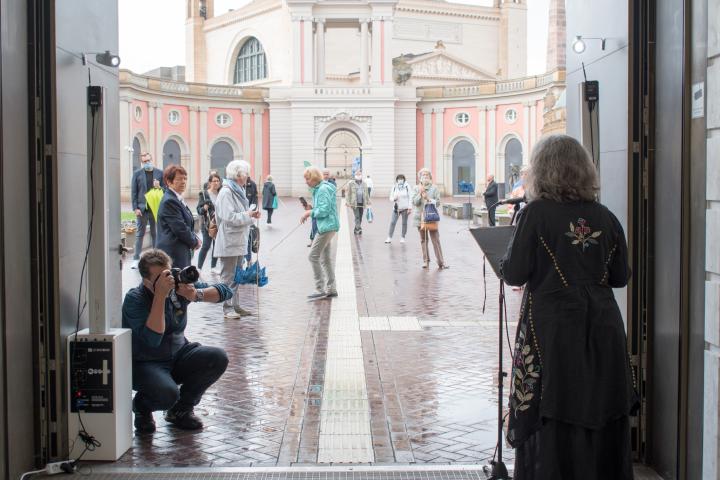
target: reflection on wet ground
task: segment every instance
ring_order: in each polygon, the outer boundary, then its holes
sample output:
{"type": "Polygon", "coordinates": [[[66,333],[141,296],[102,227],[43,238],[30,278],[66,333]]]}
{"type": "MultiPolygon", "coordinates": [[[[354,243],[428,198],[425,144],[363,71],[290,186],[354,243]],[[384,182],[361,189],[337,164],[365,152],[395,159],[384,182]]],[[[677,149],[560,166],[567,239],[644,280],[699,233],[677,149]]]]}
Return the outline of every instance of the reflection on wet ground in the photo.
{"type": "MultiPolygon", "coordinates": [[[[362,236],[349,235],[352,247],[358,314],[362,317],[416,317],[424,328],[415,331],[369,330],[360,331],[366,387],[370,410],[369,417],[374,463],[483,463],[494,453],[496,433],[497,396],[494,384],[497,360],[497,302],[498,282],[487,268],[487,303],[483,314],[484,285],[482,256],[467,230],[467,222],[442,217],[440,237],[448,270],[422,269],[418,230],[410,225],[406,244],[399,243],[400,224],[390,245],[385,242],[392,207],[388,201],[375,200],[375,222],[364,225],[362,236]],[[464,322],[454,326],[436,321],[464,322]]],[[[167,425],[157,411],[158,431],[151,435],[136,435],[131,449],[114,465],[125,466],[281,466],[317,463],[321,430],[320,414],[327,357],[331,300],[308,303],[305,297],[313,290],[312,274],[307,260],[309,225],[297,226],[301,208],[288,198],[274,214],[271,227],[262,222],[260,262],[267,267],[270,284],[260,289],[242,287],[243,306],[255,314],[238,320],[224,320],[220,305],[191,304],[187,338],[226,349],[231,360],[226,374],[206,394],[196,411],[207,425],[198,433],[183,432],[167,425]]],[[[521,293],[507,290],[511,339],[521,293]]],[[[124,290],[139,284],[139,276],[127,261],[123,269],[124,290]]],[[[202,275],[209,281],[217,281],[207,260],[202,275]]],[[[509,365],[509,354],[505,348],[505,364],[509,365]]]]}

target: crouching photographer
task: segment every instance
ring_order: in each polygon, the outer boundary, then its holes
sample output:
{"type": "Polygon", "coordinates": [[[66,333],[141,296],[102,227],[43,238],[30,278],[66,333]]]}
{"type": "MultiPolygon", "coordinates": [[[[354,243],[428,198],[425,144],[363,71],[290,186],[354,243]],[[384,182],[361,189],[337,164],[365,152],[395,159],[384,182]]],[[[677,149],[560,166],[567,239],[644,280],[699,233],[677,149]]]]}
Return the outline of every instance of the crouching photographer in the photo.
{"type": "Polygon", "coordinates": [[[136,430],[141,433],[150,433],[156,430],[152,411],[165,410],[165,420],[181,429],[195,430],[203,427],[202,421],[195,415],[193,410],[206,390],[220,378],[228,364],[227,354],[221,348],[204,346],[188,340],[184,334],[187,322],[187,309],[190,302],[222,302],[232,297],[232,292],[223,284],[208,285],[197,281],[198,277],[196,267],[189,267],[183,270],[171,269],[171,260],[167,254],[156,248],[143,253],[138,263],[138,270],[143,280],[139,286],[128,291],[123,302],[122,313],[123,327],[132,329],[133,389],[137,391],[133,401],[134,423],[136,430]]]}

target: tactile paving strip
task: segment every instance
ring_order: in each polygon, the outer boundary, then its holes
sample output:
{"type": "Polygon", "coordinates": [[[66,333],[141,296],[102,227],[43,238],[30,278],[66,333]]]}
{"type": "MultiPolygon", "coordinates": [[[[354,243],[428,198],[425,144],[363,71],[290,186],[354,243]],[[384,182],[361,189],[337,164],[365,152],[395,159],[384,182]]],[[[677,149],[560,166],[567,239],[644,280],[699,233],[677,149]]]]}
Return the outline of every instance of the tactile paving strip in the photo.
{"type": "Polygon", "coordinates": [[[318,463],[363,463],[374,462],[370,424],[370,414],[357,309],[351,248],[347,216],[343,211],[340,215],[340,228],[337,238],[336,281],[339,295],[332,300],[322,401],[321,405],[318,456],[318,463]],[[343,402],[343,408],[339,409],[332,408],[339,402],[343,402]]]}

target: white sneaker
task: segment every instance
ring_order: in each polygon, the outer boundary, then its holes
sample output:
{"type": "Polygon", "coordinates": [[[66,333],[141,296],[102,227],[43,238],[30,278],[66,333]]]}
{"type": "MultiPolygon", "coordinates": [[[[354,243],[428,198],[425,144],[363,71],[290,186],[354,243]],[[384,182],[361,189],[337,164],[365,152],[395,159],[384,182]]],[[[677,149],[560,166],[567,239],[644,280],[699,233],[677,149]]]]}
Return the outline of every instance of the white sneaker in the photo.
{"type": "Polygon", "coordinates": [[[401,243],[405,243],[405,237],[401,237],[400,242],[401,243]]]}
{"type": "Polygon", "coordinates": [[[387,244],[391,243],[391,237],[387,237],[387,239],[385,241],[386,245],[387,244]]]}
{"type": "Polygon", "coordinates": [[[237,319],[241,318],[241,314],[234,311],[228,311],[224,312],[224,317],[230,319],[237,319]]]}

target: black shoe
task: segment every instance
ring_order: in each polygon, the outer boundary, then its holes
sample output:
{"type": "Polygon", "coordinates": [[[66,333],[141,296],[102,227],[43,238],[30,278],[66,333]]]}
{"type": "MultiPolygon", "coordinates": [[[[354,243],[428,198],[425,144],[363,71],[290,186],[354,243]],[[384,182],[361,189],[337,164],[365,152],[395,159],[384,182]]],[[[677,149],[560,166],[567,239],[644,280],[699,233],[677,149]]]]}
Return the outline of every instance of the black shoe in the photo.
{"type": "Polygon", "coordinates": [[[326,293],[322,292],[317,292],[307,296],[308,299],[311,300],[315,300],[323,298],[326,298],[326,293]]]}
{"type": "Polygon", "coordinates": [[[203,423],[194,413],[193,408],[179,407],[176,405],[166,412],[165,417],[166,421],[181,429],[188,430],[197,430],[203,428],[203,423]]]}
{"type": "Polygon", "coordinates": [[[153,416],[152,412],[144,413],[135,412],[134,426],[138,433],[153,433],[156,429],[156,425],[153,416]]]}

